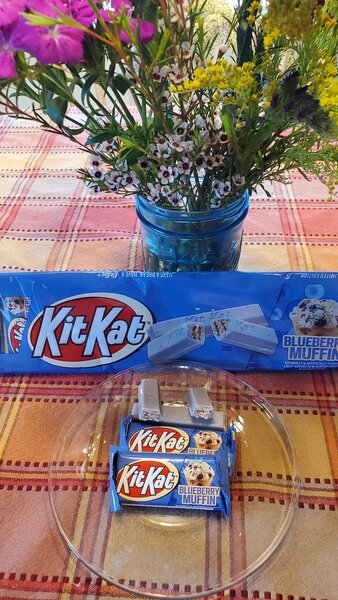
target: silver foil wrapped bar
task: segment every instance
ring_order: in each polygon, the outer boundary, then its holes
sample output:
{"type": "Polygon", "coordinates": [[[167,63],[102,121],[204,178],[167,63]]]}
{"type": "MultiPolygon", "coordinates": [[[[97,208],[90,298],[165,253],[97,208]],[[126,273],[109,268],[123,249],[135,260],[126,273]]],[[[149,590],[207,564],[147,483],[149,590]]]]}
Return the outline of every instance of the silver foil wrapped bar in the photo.
{"type": "Polygon", "coordinates": [[[190,413],[192,417],[206,419],[210,419],[213,413],[213,407],[207,392],[205,388],[189,388],[188,393],[188,405],[190,413]]]}
{"type": "Polygon", "coordinates": [[[171,330],[157,338],[149,342],[147,347],[149,360],[154,363],[169,362],[178,358],[202,346],[205,341],[205,336],[204,327],[198,324],[192,323],[186,323],[171,330]]]}
{"type": "Polygon", "coordinates": [[[278,342],[275,329],[256,324],[234,319],[213,320],[211,324],[215,338],[220,342],[226,343],[255,352],[264,354],[271,355],[275,352],[278,342]]]}
{"type": "Polygon", "coordinates": [[[179,326],[189,323],[195,323],[205,326],[205,337],[212,337],[213,334],[211,326],[211,322],[215,320],[233,318],[251,322],[265,326],[269,325],[259,304],[251,304],[230,308],[211,311],[198,314],[189,315],[168,320],[160,321],[150,326],[147,332],[151,340],[154,339],[179,326]]]}
{"type": "Polygon", "coordinates": [[[138,387],[138,418],[143,421],[161,421],[161,409],[159,385],[156,378],[150,378],[148,379],[143,379],[138,387]]]}

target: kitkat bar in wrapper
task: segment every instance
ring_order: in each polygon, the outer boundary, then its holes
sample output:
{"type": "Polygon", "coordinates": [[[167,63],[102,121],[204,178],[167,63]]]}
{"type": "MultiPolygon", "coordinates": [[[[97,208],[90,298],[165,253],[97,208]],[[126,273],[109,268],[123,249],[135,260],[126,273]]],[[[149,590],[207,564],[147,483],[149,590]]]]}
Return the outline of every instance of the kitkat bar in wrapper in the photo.
{"type": "Polygon", "coordinates": [[[112,512],[119,511],[122,505],[141,506],[145,509],[149,508],[170,508],[220,511],[227,517],[230,513],[230,500],[228,471],[224,466],[227,461],[226,449],[210,456],[192,456],[188,454],[163,454],[135,453],[111,445],[110,450],[110,504],[112,512]]]}
{"type": "Polygon", "coordinates": [[[232,475],[236,454],[236,446],[233,427],[231,426],[225,431],[213,430],[205,428],[201,425],[200,427],[193,426],[189,427],[179,425],[151,422],[146,423],[135,420],[131,415],[121,420],[120,437],[120,447],[125,448],[132,452],[153,453],[161,453],[176,454],[185,453],[193,455],[210,455],[222,451],[227,454],[229,474],[232,475]]]}
{"type": "Polygon", "coordinates": [[[21,342],[23,338],[30,306],[30,298],[22,296],[6,296],[4,297],[0,297],[0,354],[18,353],[21,342]]]}

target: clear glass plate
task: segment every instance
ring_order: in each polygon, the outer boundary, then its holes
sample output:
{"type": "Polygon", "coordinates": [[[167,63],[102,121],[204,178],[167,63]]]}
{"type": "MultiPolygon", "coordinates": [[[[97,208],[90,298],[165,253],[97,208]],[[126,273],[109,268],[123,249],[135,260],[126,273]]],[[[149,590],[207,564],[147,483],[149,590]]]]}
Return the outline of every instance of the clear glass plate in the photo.
{"type": "Polygon", "coordinates": [[[262,395],[243,381],[227,372],[195,363],[178,363],[157,368],[143,366],[113,375],[92,389],[75,408],[56,441],[49,472],[49,494],[53,513],[60,532],[72,552],[96,575],[124,590],[155,598],[193,598],[218,592],[234,586],[260,568],[277,549],[290,527],[298,501],[298,478],[294,447],[289,433],[278,414],[262,395]],[[111,513],[109,507],[109,444],[118,445],[121,418],[129,414],[137,395],[137,386],[144,377],[158,377],[163,403],[185,405],[188,387],[206,387],[215,409],[226,412],[228,421],[236,425],[238,451],[234,475],[231,482],[232,516],[228,519],[215,512],[124,507],[120,513],[111,513]]]}

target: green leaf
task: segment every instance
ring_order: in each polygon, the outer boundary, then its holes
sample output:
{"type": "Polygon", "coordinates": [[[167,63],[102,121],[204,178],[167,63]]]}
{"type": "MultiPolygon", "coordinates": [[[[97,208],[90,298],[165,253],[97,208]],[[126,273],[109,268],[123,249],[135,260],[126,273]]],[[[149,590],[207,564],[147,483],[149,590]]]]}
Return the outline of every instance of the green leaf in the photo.
{"type": "Polygon", "coordinates": [[[237,144],[237,137],[236,132],[230,111],[225,107],[224,106],[221,112],[221,119],[225,130],[231,142],[237,144]]]}
{"type": "Polygon", "coordinates": [[[100,144],[101,143],[110,139],[116,135],[116,130],[112,128],[108,130],[106,129],[102,132],[96,134],[92,134],[87,140],[85,144],[86,145],[100,144]]]}
{"type": "Polygon", "coordinates": [[[68,104],[67,100],[57,97],[50,100],[46,103],[46,112],[52,121],[58,125],[62,125],[67,110],[68,104]]]}
{"type": "Polygon", "coordinates": [[[126,78],[119,74],[114,77],[112,83],[121,94],[124,95],[128,90],[131,86],[131,85],[130,81],[126,78]]]}
{"type": "Polygon", "coordinates": [[[81,91],[81,100],[84,104],[86,97],[90,90],[92,86],[97,80],[99,76],[100,75],[94,74],[96,75],[91,75],[88,77],[86,79],[81,91]]]}
{"type": "Polygon", "coordinates": [[[161,41],[158,48],[157,53],[154,60],[155,63],[159,61],[161,58],[167,46],[168,42],[170,38],[170,31],[166,29],[163,34],[161,41]]]}

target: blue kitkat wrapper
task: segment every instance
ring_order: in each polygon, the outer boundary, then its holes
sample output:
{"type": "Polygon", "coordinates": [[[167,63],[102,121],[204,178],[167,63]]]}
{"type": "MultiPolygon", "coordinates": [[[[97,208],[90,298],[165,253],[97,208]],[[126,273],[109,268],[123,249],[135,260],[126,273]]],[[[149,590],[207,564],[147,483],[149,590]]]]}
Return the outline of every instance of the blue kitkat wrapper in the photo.
{"type": "Polygon", "coordinates": [[[235,431],[232,425],[225,431],[215,430],[208,428],[202,423],[198,427],[195,425],[191,427],[148,421],[146,422],[137,420],[132,416],[128,416],[121,420],[120,437],[120,448],[128,448],[131,452],[156,453],[168,453],[171,455],[185,453],[192,455],[212,455],[224,448],[228,459],[229,475],[233,473],[236,454],[235,431]]]}
{"type": "Polygon", "coordinates": [[[212,455],[171,454],[165,453],[132,452],[128,450],[114,446],[110,446],[110,503],[112,511],[117,511],[121,509],[121,505],[126,505],[159,508],[172,508],[221,511],[225,517],[230,515],[230,498],[228,468],[228,457],[227,448],[223,445],[218,452],[212,455]]]}

